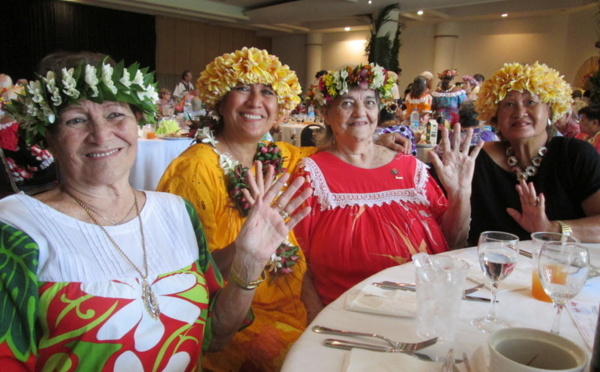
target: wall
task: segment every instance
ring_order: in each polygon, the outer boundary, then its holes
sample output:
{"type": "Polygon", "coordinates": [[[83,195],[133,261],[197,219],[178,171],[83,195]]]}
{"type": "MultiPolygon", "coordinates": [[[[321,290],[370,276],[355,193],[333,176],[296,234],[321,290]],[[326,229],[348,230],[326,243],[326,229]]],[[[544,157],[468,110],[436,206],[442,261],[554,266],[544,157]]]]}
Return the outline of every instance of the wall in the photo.
{"type": "Polygon", "coordinates": [[[173,89],[176,83],[180,80],[182,71],[187,70],[192,70],[194,81],[205,68],[205,66],[217,56],[239,49],[245,46],[271,50],[271,39],[257,36],[256,32],[237,28],[210,25],[210,24],[167,17],[156,17],[156,74],[159,86],[173,89]]]}
{"type": "MultiPolygon", "coordinates": [[[[593,45],[598,38],[596,34],[595,7],[586,7],[580,11],[544,17],[461,22],[458,25],[455,64],[447,68],[457,68],[460,75],[480,73],[488,77],[506,62],[514,62],[529,63],[539,61],[559,70],[568,82],[572,82],[581,64],[590,57],[599,55],[599,51],[593,45]]],[[[423,71],[432,69],[435,56],[434,43],[436,24],[409,22],[401,37],[400,66],[403,70],[399,81],[400,91],[423,71]]],[[[323,69],[336,69],[345,64],[365,63],[364,47],[355,49],[354,45],[365,41],[369,33],[365,32],[350,32],[328,33],[323,35],[323,69]]],[[[289,36],[273,38],[273,53],[278,54],[289,48],[300,51],[304,46],[301,40],[294,40],[289,36]]],[[[304,59],[299,57],[286,63],[294,64],[299,74],[303,76],[304,59]]]]}

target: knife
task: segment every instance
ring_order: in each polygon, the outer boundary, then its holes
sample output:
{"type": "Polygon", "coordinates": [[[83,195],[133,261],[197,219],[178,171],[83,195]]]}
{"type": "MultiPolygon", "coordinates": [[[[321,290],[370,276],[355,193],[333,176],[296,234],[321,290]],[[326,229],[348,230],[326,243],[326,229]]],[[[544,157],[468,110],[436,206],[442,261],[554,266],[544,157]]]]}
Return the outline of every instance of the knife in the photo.
{"type": "MultiPolygon", "coordinates": [[[[407,291],[416,292],[416,289],[415,285],[407,284],[403,283],[383,282],[377,282],[371,284],[383,289],[392,290],[403,290],[407,291]]],[[[463,299],[470,301],[487,302],[491,302],[491,299],[487,298],[469,295],[463,295],[463,299]]],[[[498,301],[495,302],[498,303],[498,301]]]]}
{"type": "MultiPolygon", "coordinates": [[[[401,351],[388,347],[363,343],[354,342],[343,340],[328,338],[323,341],[324,345],[329,347],[341,349],[346,350],[350,350],[354,348],[362,349],[371,351],[391,353],[401,353],[413,356],[421,360],[435,362],[442,362],[446,359],[443,357],[431,357],[425,354],[416,352],[401,351]]],[[[459,359],[455,359],[455,363],[461,363],[464,361],[459,359]]]]}

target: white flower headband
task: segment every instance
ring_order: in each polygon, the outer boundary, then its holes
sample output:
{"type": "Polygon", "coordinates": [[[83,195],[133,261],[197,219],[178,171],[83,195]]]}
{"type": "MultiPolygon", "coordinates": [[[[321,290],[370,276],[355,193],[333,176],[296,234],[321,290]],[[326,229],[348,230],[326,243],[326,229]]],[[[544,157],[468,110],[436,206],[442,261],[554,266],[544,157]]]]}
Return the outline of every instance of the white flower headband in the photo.
{"type": "Polygon", "coordinates": [[[47,128],[55,123],[58,114],[66,105],[75,103],[81,100],[87,100],[97,103],[108,101],[124,102],[133,105],[143,112],[143,118],[139,124],[154,123],[157,108],[155,103],[158,99],[153,73],[148,73],[146,68],[140,69],[137,62],[125,69],[123,61],[113,67],[105,61],[108,57],[96,66],[83,63],[74,68],[63,68],[57,77],[53,71],[48,71],[45,77],[41,76],[39,80],[31,81],[25,88],[24,92],[6,106],[6,111],[17,120],[28,144],[44,144],[47,128]]]}

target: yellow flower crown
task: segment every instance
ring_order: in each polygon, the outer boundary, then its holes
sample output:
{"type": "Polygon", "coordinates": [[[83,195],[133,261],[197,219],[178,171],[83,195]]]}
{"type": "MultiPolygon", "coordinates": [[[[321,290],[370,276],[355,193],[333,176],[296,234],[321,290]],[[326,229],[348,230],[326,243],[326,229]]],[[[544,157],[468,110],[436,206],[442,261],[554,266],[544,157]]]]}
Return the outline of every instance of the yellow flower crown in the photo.
{"type": "Polygon", "coordinates": [[[510,91],[528,92],[539,96],[540,100],[550,106],[551,112],[551,121],[554,122],[560,118],[568,111],[572,104],[571,87],[556,70],[551,68],[546,65],[536,62],[531,65],[524,65],[517,63],[507,64],[481,85],[477,100],[475,104],[479,119],[491,123],[496,116],[499,102],[503,100],[510,91]]]}
{"type": "Polygon", "coordinates": [[[282,65],[278,57],[271,55],[265,50],[244,47],[240,50],[220,56],[207,65],[205,70],[201,73],[196,85],[200,92],[200,98],[209,109],[214,109],[227,93],[239,83],[246,84],[261,84],[270,85],[277,94],[280,116],[284,116],[296,107],[300,102],[301,87],[294,71],[290,70],[288,65],[282,65]]]}

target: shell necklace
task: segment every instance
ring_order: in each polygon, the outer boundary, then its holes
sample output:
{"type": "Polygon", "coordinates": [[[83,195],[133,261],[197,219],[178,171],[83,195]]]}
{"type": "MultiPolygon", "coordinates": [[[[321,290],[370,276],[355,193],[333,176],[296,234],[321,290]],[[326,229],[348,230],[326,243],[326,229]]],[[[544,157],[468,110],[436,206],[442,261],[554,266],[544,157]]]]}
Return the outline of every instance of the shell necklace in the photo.
{"type": "Polygon", "coordinates": [[[536,175],[539,167],[545,154],[547,153],[547,147],[543,146],[537,151],[537,155],[532,158],[531,161],[532,164],[526,167],[524,171],[522,169],[518,164],[519,162],[515,155],[512,146],[509,145],[505,153],[507,160],[508,164],[512,169],[515,173],[518,181],[525,180],[536,175]]]}
{"type": "Polygon", "coordinates": [[[110,235],[104,226],[100,225],[99,221],[95,217],[89,207],[80,200],[67,191],[64,191],[81,206],[92,220],[104,233],[110,242],[125,259],[139,274],[142,280],[142,299],[146,311],[154,320],[158,319],[160,312],[159,304],[155,294],[147,280],[148,274],[147,252],[146,248],[144,230],[139,208],[138,200],[135,191],[133,192],[134,198],[134,203],[139,224],[142,243],[143,256],[144,274],[141,270],[125,253],[110,235]]]}

